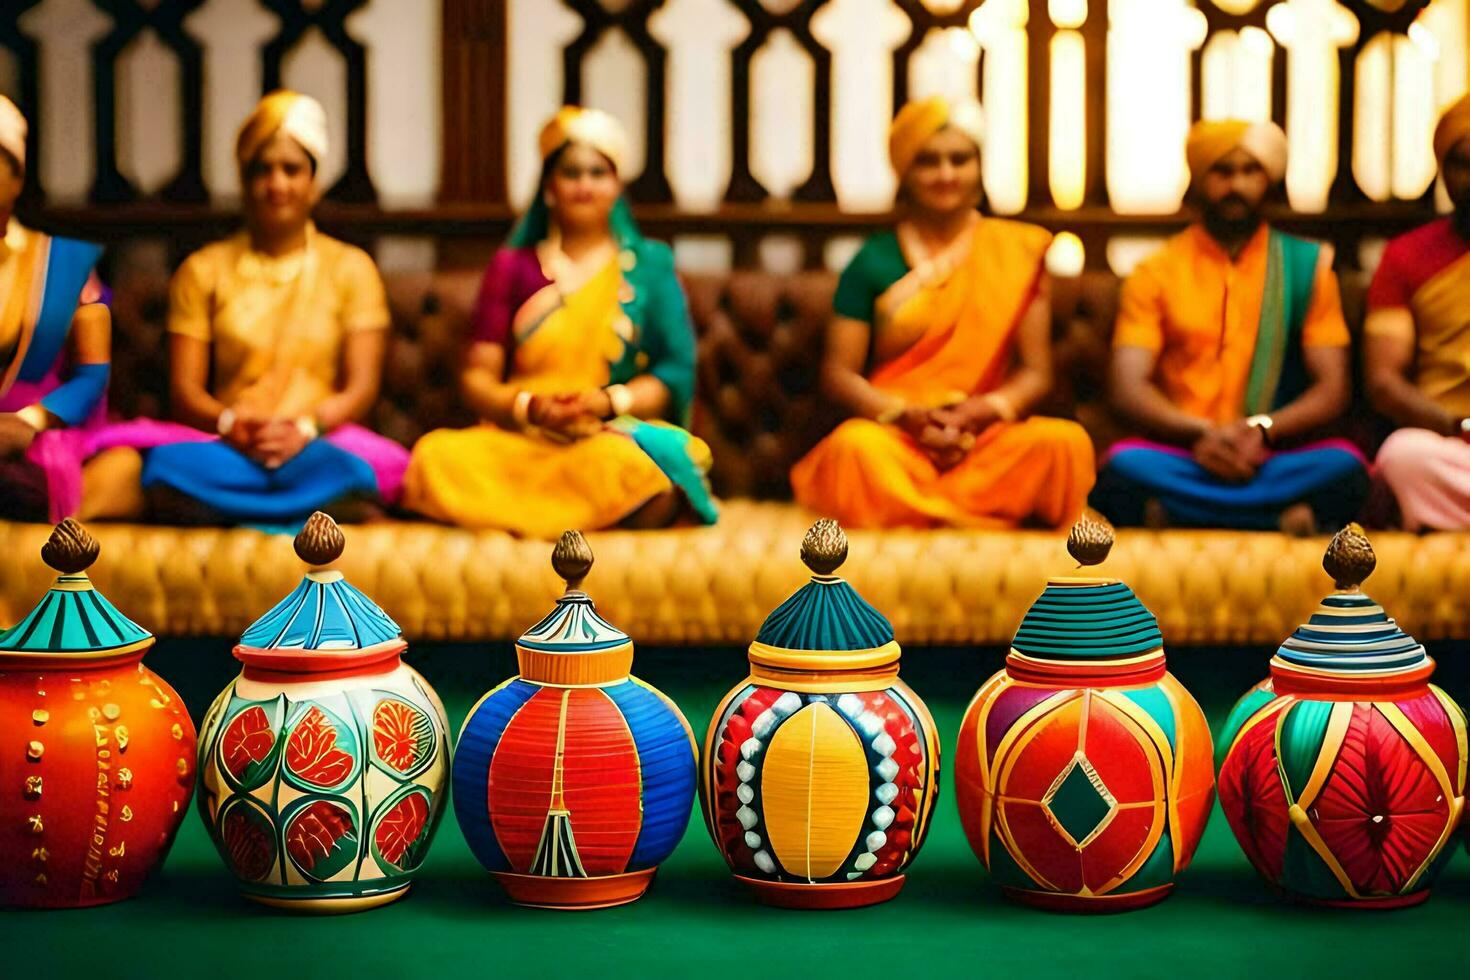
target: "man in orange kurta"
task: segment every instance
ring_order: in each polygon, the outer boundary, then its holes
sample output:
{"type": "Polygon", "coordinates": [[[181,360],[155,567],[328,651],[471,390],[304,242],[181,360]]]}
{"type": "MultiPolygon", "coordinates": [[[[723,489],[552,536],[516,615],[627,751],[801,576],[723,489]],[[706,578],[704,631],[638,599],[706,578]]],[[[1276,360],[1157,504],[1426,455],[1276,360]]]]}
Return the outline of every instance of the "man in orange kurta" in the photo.
{"type": "Polygon", "coordinates": [[[1118,442],[1107,455],[1092,502],[1115,522],[1235,527],[1310,532],[1316,525],[1335,526],[1355,516],[1367,488],[1363,455],[1343,440],[1316,441],[1347,407],[1349,391],[1348,331],[1343,319],[1330,247],[1283,234],[1264,223],[1259,210],[1270,188],[1284,177],[1287,140],[1275,124],[1226,121],[1197,124],[1185,148],[1202,217],[1145,260],[1124,284],[1113,341],[1112,403],[1145,437],[1118,442]]]}

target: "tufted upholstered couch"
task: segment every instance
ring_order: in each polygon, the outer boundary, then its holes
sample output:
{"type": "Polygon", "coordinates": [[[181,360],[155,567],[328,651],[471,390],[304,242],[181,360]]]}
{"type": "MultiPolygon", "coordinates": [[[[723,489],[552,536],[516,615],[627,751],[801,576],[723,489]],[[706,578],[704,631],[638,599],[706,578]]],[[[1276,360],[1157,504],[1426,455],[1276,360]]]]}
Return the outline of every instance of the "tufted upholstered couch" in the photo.
{"type": "MultiPolygon", "coordinates": [[[[686,283],[699,337],[700,398],[695,428],[714,448],[714,487],[727,503],[718,527],[651,532],[605,532],[591,537],[598,563],[588,583],[605,613],[641,642],[679,644],[748,643],[765,615],[805,578],[796,551],[810,517],[789,503],[788,468],[834,422],[815,390],[816,363],[835,278],[817,272],[782,278],[756,271],[689,277],[686,283]]],[[[343,570],[398,620],[412,640],[508,639],[542,617],[556,592],[547,543],[404,521],[350,528],[343,570]]],[[[1160,617],[1166,638],[1174,644],[1271,644],[1288,632],[1331,585],[1319,568],[1323,540],[1292,541],[1275,534],[1124,531],[1104,571],[1128,580],[1160,617]]],[[[892,620],[905,643],[1004,644],[1047,576],[1069,568],[1060,538],[1042,532],[986,533],[940,531],[855,532],[845,574],[892,620]]],[[[253,531],[102,525],[95,528],[104,549],[93,576],[118,605],[156,633],[236,634],[290,589],[301,573],[288,538],[253,531]]],[[[406,444],[431,427],[470,422],[456,396],[455,372],[479,275],[467,270],[387,277],[396,335],[373,425],[406,444]]],[[[1381,560],[1371,591],[1422,639],[1470,635],[1470,616],[1456,599],[1470,583],[1470,554],[1465,537],[1380,533],[1374,538],[1381,560]]],[[[1093,273],[1056,283],[1054,302],[1059,381],[1048,410],[1079,417],[1102,445],[1118,431],[1098,402],[1118,284],[1110,275],[1093,273]]],[[[162,325],[166,304],[166,270],[124,267],[114,274],[116,331],[115,408],[125,415],[166,413],[162,325]]],[[[47,528],[0,523],[0,623],[14,622],[49,582],[36,556],[47,528]]],[[[1349,278],[1344,289],[1349,316],[1356,320],[1362,284],[1349,278]]]]}

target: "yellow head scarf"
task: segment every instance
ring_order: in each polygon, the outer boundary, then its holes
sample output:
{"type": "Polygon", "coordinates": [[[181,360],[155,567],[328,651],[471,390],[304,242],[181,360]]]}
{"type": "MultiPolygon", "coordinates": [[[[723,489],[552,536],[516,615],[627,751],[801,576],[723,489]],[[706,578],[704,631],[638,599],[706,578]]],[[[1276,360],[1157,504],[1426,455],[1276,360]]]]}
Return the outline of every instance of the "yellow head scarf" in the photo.
{"type": "Polygon", "coordinates": [[[1442,166],[1445,158],[1452,148],[1462,139],[1470,135],[1470,94],[1466,94],[1445,109],[1436,126],[1433,137],[1433,147],[1437,161],[1442,166]]]}
{"type": "Polygon", "coordinates": [[[1288,142],[1284,132],[1273,122],[1252,122],[1236,119],[1197,122],[1190,130],[1186,142],[1186,157],[1192,180],[1197,182],[1216,162],[1237,148],[1243,149],[1259,162],[1273,183],[1281,181],[1286,174],[1288,142]]]}
{"type": "Polygon", "coordinates": [[[979,105],[972,101],[952,103],[943,96],[934,96],[909,102],[895,116],[889,130],[889,153],[894,172],[901,178],[913,163],[924,143],[933,135],[948,126],[958,129],[970,138],[979,149],[983,144],[983,114],[979,105]]]}
{"type": "Polygon", "coordinates": [[[16,105],[7,97],[0,95],[0,146],[12,156],[23,169],[25,165],[28,125],[27,121],[16,105]]]}
{"type": "Polygon", "coordinates": [[[278,132],[283,132],[297,142],[320,168],[328,152],[327,122],[324,109],[318,101],[309,96],[287,90],[278,90],[265,96],[242,125],[237,136],[236,155],[239,166],[243,169],[278,132]]]}
{"type": "Polygon", "coordinates": [[[609,159],[618,173],[622,174],[627,163],[628,141],[623,127],[613,116],[600,110],[573,106],[564,106],[544,125],[539,137],[539,148],[543,162],[569,143],[581,143],[592,147],[609,159]]]}

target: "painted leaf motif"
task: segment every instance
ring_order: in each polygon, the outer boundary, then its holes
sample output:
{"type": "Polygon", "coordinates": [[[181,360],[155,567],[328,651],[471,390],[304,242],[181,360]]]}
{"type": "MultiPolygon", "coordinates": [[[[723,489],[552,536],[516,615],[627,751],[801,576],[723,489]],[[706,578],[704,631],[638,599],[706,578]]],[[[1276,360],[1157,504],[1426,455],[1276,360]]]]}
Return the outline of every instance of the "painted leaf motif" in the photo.
{"type": "Polygon", "coordinates": [[[247,805],[241,804],[233,807],[227,812],[220,826],[221,845],[228,864],[240,878],[251,881],[263,880],[275,864],[276,848],[272,829],[265,817],[247,805]]]}
{"type": "Polygon", "coordinates": [[[276,742],[276,735],[266,711],[260,705],[254,705],[237,714],[227,726],[221,738],[221,756],[224,766],[235,779],[245,785],[252,785],[261,778],[276,742]]]}
{"type": "Polygon", "coordinates": [[[285,843],[287,852],[295,864],[305,873],[317,879],[328,879],[356,858],[358,840],[351,815],[339,804],[326,800],[316,800],[298,811],[288,826],[285,843]]]}
{"type": "Polygon", "coordinates": [[[374,833],[374,844],[381,857],[402,871],[411,870],[421,862],[427,841],[426,829],[428,825],[430,812],[427,798],[421,793],[411,792],[396,804],[380,819],[374,833]]]}
{"type": "Polygon", "coordinates": [[[324,788],[337,787],[350,776],[354,768],[354,758],[338,746],[338,732],[336,726],[320,708],[313,705],[293,730],[286,744],[286,764],[293,774],[310,784],[324,788]]]}
{"type": "Polygon", "coordinates": [[[378,702],[373,712],[373,739],[377,757],[402,775],[411,772],[431,754],[434,744],[434,732],[429,717],[416,707],[398,699],[385,699],[378,702]]]}

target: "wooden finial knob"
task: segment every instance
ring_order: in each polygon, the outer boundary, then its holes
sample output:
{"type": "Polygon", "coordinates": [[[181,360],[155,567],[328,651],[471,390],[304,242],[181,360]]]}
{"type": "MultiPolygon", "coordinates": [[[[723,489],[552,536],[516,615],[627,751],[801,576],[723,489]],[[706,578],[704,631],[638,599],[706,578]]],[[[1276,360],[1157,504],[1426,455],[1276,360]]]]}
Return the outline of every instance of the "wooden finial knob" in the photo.
{"type": "Polygon", "coordinates": [[[1333,580],[1336,588],[1343,590],[1355,589],[1361,586],[1376,568],[1376,557],[1370,542],[1361,526],[1355,522],[1347,525],[1333,537],[1326,550],[1323,561],[1323,568],[1333,580]]]}
{"type": "Polygon", "coordinates": [[[1115,532],[1110,524],[1096,519],[1085,513],[1071,528],[1067,542],[1067,548],[1072,557],[1082,566],[1091,566],[1099,564],[1107,558],[1115,541],[1115,532]]]}
{"type": "Polygon", "coordinates": [[[801,560],[813,573],[820,575],[830,575],[844,563],[848,555],[848,538],[836,520],[830,519],[819,519],[807,532],[801,545],[801,560]]]}
{"type": "Polygon", "coordinates": [[[552,564],[556,574],[564,580],[570,592],[579,589],[594,563],[594,556],[590,546],[581,532],[574,530],[567,530],[561,535],[554,548],[552,556],[552,564]]]}
{"type": "Polygon", "coordinates": [[[317,567],[330,565],[340,557],[345,547],[345,536],[335,521],[325,513],[318,511],[313,513],[295,539],[294,545],[297,555],[309,565],[317,567]]]}
{"type": "Polygon", "coordinates": [[[42,561],[49,567],[62,574],[77,574],[85,571],[94,563],[100,552],[100,544],[81,523],[71,518],[66,518],[54,528],[41,550],[42,561]]]}

